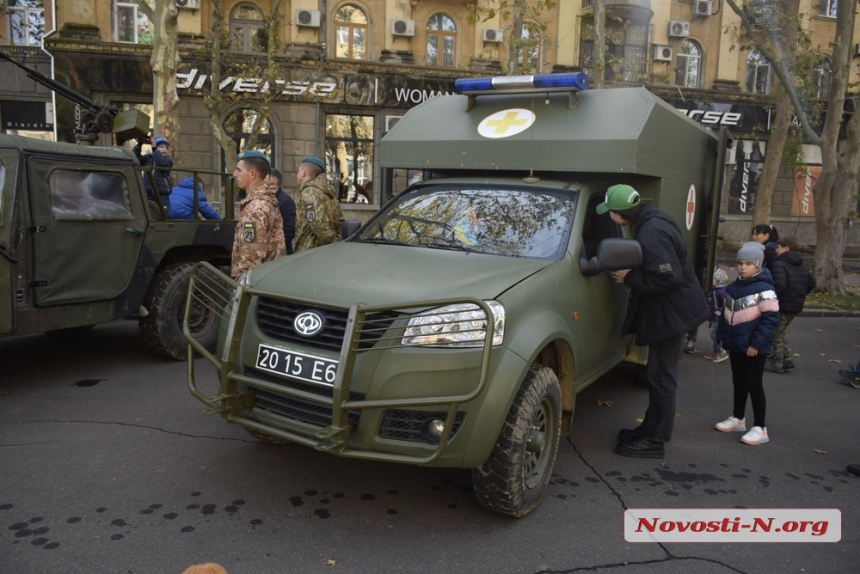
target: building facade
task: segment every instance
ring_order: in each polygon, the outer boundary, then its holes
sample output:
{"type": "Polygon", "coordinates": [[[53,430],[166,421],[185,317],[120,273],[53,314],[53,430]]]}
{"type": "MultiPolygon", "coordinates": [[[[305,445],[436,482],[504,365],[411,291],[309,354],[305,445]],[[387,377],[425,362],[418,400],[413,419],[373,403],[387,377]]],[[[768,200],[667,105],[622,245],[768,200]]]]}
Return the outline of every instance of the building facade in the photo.
{"type": "MultiPolygon", "coordinates": [[[[387,199],[372,192],[366,197],[357,191],[380,177],[375,151],[381,138],[409,108],[429,98],[450,92],[457,77],[503,74],[507,67],[510,21],[501,10],[488,19],[472,10],[473,0],[281,0],[276,39],[267,38],[265,23],[273,10],[273,0],[222,0],[224,53],[219,70],[214,70],[211,48],[213,12],[212,0],[178,0],[181,68],[178,75],[180,136],[173,146],[176,164],[222,170],[227,163],[215,139],[204,95],[221,99],[217,119],[242,148],[257,117],[268,109],[256,147],[267,152],[284,175],[285,188],[289,188],[301,158],[312,153],[326,159],[332,183],[340,188],[347,217],[364,220],[387,199]],[[276,46],[277,77],[267,76],[263,69],[269,41],[276,46]],[[212,88],[213,71],[222,74],[216,88],[212,88]]],[[[695,120],[712,127],[727,126],[734,143],[726,170],[722,233],[731,244],[747,239],[772,116],[774,74],[764,58],[740,40],[740,20],[724,2],[709,0],[605,0],[609,85],[643,84],[695,120]]],[[[6,0],[2,49],[44,71],[51,68],[56,79],[100,103],[151,110],[152,77],[150,66],[152,27],[142,10],[132,0],[67,0],[55,3],[57,12],[41,0],[6,0]]],[[[520,66],[524,73],[547,73],[593,69],[594,0],[562,0],[553,9],[526,13],[520,66]]],[[[82,114],[79,106],[32,83],[15,70],[16,83],[0,85],[0,116],[4,131],[34,129],[42,135],[72,142],[82,114]],[[47,110],[43,124],[31,118],[37,108],[47,110]]],[[[809,147],[807,174],[783,173],[775,191],[771,220],[782,231],[814,244],[814,208],[810,188],[817,174],[817,150],[809,147]]],[[[835,33],[837,0],[803,0],[800,13],[810,14],[808,29],[814,46],[829,46],[835,33]]],[[[395,173],[395,192],[420,174],[395,173]]],[[[825,56],[819,69],[822,93],[827,87],[828,61],[825,56]]],[[[755,13],[762,23],[768,22],[768,3],[762,0],[755,13]]],[[[856,81],[860,50],[853,49],[852,78],[856,81]]],[[[860,245],[860,229],[849,235],[849,246],[860,245]]],[[[9,65],[0,61],[4,78],[9,65]]],[[[851,42],[860,42],[860,30],[851,42]]]]}

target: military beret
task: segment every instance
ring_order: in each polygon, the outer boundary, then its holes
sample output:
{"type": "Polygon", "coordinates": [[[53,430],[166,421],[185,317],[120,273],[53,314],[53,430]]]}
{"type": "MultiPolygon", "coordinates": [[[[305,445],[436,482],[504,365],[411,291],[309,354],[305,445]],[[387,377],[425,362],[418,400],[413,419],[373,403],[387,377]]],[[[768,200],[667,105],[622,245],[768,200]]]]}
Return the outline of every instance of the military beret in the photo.
{"type": "Polygon", "coordinates": [[[267,163],[269,163],[269,159],[264,152],[257,150],[244,150],[242,153],[238,154],[236,160],[239,161],[244,159],[257,158],[265,159],[267,163]]]}
{"type": "Polygon", "coordinates": [[[320,158],[313,156],[306,156],[302,161],[302,163],[310,163],[320,168],[324,173],[326,170],[326,166],[324,162],[320,158]]]}

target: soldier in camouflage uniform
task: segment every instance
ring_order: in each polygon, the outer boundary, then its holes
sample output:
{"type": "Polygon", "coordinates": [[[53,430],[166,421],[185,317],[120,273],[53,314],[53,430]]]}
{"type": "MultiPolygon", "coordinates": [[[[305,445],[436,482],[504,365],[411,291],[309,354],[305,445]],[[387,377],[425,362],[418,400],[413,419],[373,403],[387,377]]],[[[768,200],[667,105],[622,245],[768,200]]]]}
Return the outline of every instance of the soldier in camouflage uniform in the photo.
{"type": "Polygon", "coordinates": [[[262,152],[252,150],[241,153],[233,175],[238,187],[245,190],[247,196],[240,202],[240,215],[236,227],[232,257],[231,276],[236,280],[245,272],[261,263],[279,258],[286,254],[283,226],[283,221],[275,194],[279,185],[273,181],[266,181],[270,171],[268,160],[262,152]]]}
{"type": "Polygon", "coordinates": [[[325,173],[325,164],[321,159],[311,156],[306,156],[300,165],[297,175],[297,183],[300,195],[297,212],[297,227],[295,243],[295,252],[301,251],[340,241],[344,219],[334,189],[328,184],[325,173]]]}

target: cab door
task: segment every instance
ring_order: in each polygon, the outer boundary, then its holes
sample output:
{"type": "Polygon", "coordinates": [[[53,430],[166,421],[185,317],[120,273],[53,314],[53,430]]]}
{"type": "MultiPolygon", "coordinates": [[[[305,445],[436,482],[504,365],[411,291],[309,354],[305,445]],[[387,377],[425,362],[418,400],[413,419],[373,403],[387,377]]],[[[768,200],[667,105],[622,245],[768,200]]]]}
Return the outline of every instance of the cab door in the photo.
{"type": "Polygon", "coordinates": [[[17,262],[15,228],[16,224],[14,216],[15,212],[18,154],[15,149],[0,149],[0,334],[6,334],[14,332],[16,325],[15,318],[17,262]]]}
{"type": "Polygon", "coordinates": [[[115,298],[126,289],[133,275],[143,243],[146,226],[145,211],[140,194],[131,193],[138,184],[133,167],[98,164],[85,165],[44,157],[32,157],[28,164],[32,224],[30,231],[32,237],[34,269],[32,284],[35,306],[40,307],[55,305],[101,301],[115,298]]]}
{"type": "Polygon", "coordinates": [[[573,255],[578,270],[575,274],[574,281],[580,306],[577,323],[579,336],[576,342],[577,382],[584,381],[604,371],[607,367],[618,363],[626,354],[628,338],[620,335],[628,304],[629,292],[626,287],[613,281],[609,273],[588,271],[585,262],[597,255],[597,249],[601,240],[624,235],[622,229],[612,222],[608,214],[598,215],[594,208],[605,199],[605,187],[597,191],[588,186],[583,189],[583,201],[580,208],[584,210],[581,237],[572,239],[573,255]]]}

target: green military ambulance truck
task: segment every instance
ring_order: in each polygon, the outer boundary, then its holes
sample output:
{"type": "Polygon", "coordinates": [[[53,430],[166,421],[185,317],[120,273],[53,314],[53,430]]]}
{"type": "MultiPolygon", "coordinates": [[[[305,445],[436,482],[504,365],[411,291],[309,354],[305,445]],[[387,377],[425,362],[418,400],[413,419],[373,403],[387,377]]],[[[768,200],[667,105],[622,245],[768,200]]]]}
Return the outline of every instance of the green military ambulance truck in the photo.
{"type": "MultiPolygon", "coordinates": [[[[235,225],[234,221],[169,220],[147,199],[138,162],[130,148],[85,146],[0,134],[0,337],[42,333],[76,333],[95,325],[130,316],[139,317],[140,333],[148,346],[159,353],[183,360],[188,348],[181,329],[189,276],[195,263],[205,261],[216,266],[229,265],[235,225]]],[[[191,311],[189,331],[205,347],[213,347],[217,337],[217,315],[197,304],[191,311]]]]}
{"type": "Polygon", "coordinates": [[[206,264],[196,268],[188,300],[221,313],[218,349],[212,354],[190,337],[189,387],[214,412],[266,441],[298,443],[339,456],[410,464],[471,469],[477,502],[494,512],[523,517],[538,505],[550,479],[561,437],[569,432],[577,394],[624,360],[644,364],[648,353],[620,334],[629,294],[604,271],[641,265],[641,249],[628,233],[594,210],[611,184],[629,183],[677,220],[704,277],[712,256],[706,238],[713,238],[723,144],[716,135],[693,122],[643,88],[585,91],[586,76],[578,74],[458,80],[459,95],[437,97],[411,110],[381,141],[380,160],[389,181],[411,170],[422,170],[424,178],[396,196],[348,240],[258,266],[234,283],[206,264]],[[203,355],[217,370],[217,378],[196,373],[195,355],[203,355]]]}

